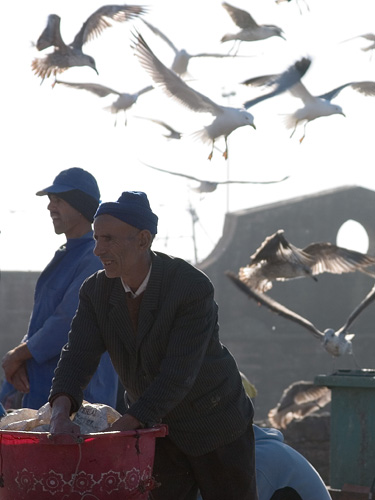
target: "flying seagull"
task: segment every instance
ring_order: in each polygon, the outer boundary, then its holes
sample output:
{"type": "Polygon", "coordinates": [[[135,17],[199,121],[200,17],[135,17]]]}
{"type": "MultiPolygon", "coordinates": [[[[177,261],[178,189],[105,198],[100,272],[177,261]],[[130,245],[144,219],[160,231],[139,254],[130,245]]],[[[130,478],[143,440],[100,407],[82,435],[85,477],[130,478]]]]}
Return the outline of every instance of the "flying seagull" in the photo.
{"type": "Polygon", "coordinates": [[[212,149],[208,159],[212,158],[215,140],[220,137],[224,137],[226,147],[223,155],[226,159],[228,154],[227,138],[233,131],[242,126],[249,125],[255,128],[253,115],[246,111],[249,107],[284,91],[300,79],[310,65],[310,60],[305,58],[297,62],[283,73],[273,82],[274,90],[268,93],[246,102],[243,108],[228,107],[219,105],[204,95],[189,86],[173,71],[165,66],[154,54],[141,35],[135,34],[134,50],[141,64],[150,75],[154,81],[169,97],[173,98],[193,111],[212,114],[215,118],[212,123],[200,131],[196,132],[195,136],[199,138],[204,142],[212,143],[212,149]]]}
{"type": "Polygon", "coordinates": [[[50,47],[54,47],[54,51],[43,58],[35,58],[32,62],[31,66],[34,73],[43,80],[51,76],[62,72],[73,66],[89,66],[97,72],[94,58],[81,52],[84,44],[102,33],[104,29],[112,26],[111,21],[124,22],[134,18],[140,16],[146,12],[144,7],[136,5],[105,5],[96,10],[83,24],[80,30],[76,35],[72,43],[67,45],[63,40],[60,30],[60,16],[51,13],[48,17],[47,25],[42,33],[36,43],[36,48],[40,51],[50,47]]]}
{"type": "Polygon", "coordinates": [[[368,34],[364,34],[353,37],[346,40],[344,41],[346,42],[355,39],[359,38],[363,38],[373,43],[369,44],[367,47],[361,48],[361,50],[366,52],[367,51],[374,50],[375,48],[375,34],[373,33],[366,33],[368,34]]]}
{"type": "Polygon", "coordinates": [[[168,139],[175,139],[179,140],[182,136],[182,132],[180,132],[175,129],[169,125],[165,122],[164,121],[146,117],[136,116],[136,118],[148,120],[161,126],[165,128],[169,133],[167,134],[162,134],[168,139]]]}
{"type": "Polygon", "coordinates": [[[268,412],[268,419],[272,427],[279,429],[285,429],[292,420],[301,420],[307,416],[319,410],[328,404],[331,400],[331,389],[324,386],[316,386],[313,382],[301,380],[293,383],[284,390],[280,399],[276,406],[268,412]]]}
{"type": "MultiPolygon", "coordinates": [[[[126,117],[126,111],[132,107],[137,101],[139,96],[152,90],[153,86],[150,85],[134,93],[130,93],[120,92],[108,87],[94,83],[75,83],[58,80],[56,78],[55,83],[64,85],[71,88],[82,89],[90,92],[100,97],[105,97],[111,94],[117,95],[119,97],[107,108],[112,113],[117,115],[120,111],[124,111],[126,117]]],[[[127,119],[125,119],[125,126],[127,123],[127,119]]]]}
{"type": "Polygon", "coordinates": [[[159,168],[142,162],[146,166],[161,172],[183,177],[192,180],[199,182],[201,184],[197,187],[191,189],[200,193],[209,193],[215,191],[218,185],[227,184],[269,184],[282,182],[288,178],[288,175],[282,179],[274,181],[238,181],[234,180],[218,181],[216,182],[212,181],[202,180],[192,176],[159,168]]]}
{"type": "MultiPolygon", "coordinates": [[[[341,106],[330,103],[342,90],[349,87],[366,96],[375,96],[375,82],[371,81],[349,82],[337,87],[330,91],[315,97],[309,92],[300,80],[296,84],[288,89],[292,95],[302,100],[304,107],[297,109],[294,113],[287,116],[285,123],[286,127],[293,130],[290,137],[293,136],[299,123],[304,122],[304,132],[299,141],[301,143],[305,137],[307,123],[321,117],[337,114],[345,116],[341,106]]],[[[259,77],[251,78],[241,83],[246,85],[263,86],[279,75],[266,75],[259,77]]]]}
{"type": "Polygon", "coordinates": [[[190,54],[184,49],[178,49],[168,37],[162,32],[160,30],[143,19],[142,20],[145,25],[156,35],[163,39],[173,51],[175,55],[171,67],[172,70],[180,76],[185,75],[191,58],[212,57],[217,58],[234,57],[233,55],[216,53],[206,53],[190,54]]]}
{"type": "Polygon", "coordinates": [[[375,257],[352,250],[337,246],[328,242],[320,242],[312,243],[302,249],[288,242],[284,235],[284,230],[280,229],[265,239],[261,245],[250,258],[250,263],[246,266],[239,269],[238,277],[243,282],[258,292],[264,293],[271,289],[273,281],[283,281],[305,277],[310,277],[317,281],[316,275],[326,272],[336,274],[360,271],[375,278],[375,272],[371,272],[367,268],[375,265],[375,257]]]}
{"type": "Polygon", "coordinates": [[[359,315],[369,304],[375,300],[375,285],[357,307],[351,313],[343,326],[337,331],[331,328],[327,328],[322,332],[316,328],[316,326],[308,320],[271,298],[265,294],[257,292],[242,281],[231,271],[225,271],[228,278],[249,297],[253,299],[258,305],[263,305],[271,311],[304,327],[319,340],[320,340],[325,350],[334,357],[337,357],[346,354],[353,354],[352,349],[352,344],[351,340],[355,335],[347,333],[349,327],[359,315]]]}
{"type": "Polygon", "coordinates": [[[246,11],[233,6],[223,1],[222,5],[228,13],[236,25],[241,28],[239,32],[232,34],[228,33],[222,37],[221,42],[232,41],[230,40],[239,41],[239,45],[243,41],[257,41],[266,39],[275,36],[285,39],[283,35],[283,31],[280,27],[273,25],[259,25],[250,14],[246,11]]]}

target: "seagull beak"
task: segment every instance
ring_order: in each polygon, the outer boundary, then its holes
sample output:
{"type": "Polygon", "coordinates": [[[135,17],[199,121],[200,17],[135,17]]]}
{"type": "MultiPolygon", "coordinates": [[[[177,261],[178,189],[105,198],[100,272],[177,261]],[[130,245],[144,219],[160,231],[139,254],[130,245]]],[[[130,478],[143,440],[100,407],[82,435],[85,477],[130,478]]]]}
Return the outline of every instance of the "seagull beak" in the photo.
{"type": "Polygon", "coordinates": [[[254,129],[255,131],[256,129],[256,127],[254,123],[251,124],[251,125],[254,129]]]}
{"type": "Polygon", "coordinates": [[[340,114],[345,117],[347,116],[343,113],[345,112],[341,112],[340,114]]]}

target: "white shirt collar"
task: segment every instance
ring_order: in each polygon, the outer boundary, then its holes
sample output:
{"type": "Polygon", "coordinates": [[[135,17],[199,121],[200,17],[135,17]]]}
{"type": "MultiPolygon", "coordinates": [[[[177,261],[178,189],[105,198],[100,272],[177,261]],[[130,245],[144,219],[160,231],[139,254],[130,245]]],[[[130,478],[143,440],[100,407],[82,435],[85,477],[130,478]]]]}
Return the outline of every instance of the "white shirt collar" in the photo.
{"type": "Polygon", "coordinates": [[[134,293],[127,284],[121,279],[122,284],[124,288],[125,292],[130,292],[133,298],[134,298],[141,294],[146,288],[150,277],[152,265],[150,265],[150,268],[145,278],[139,287],[134,293]]]}

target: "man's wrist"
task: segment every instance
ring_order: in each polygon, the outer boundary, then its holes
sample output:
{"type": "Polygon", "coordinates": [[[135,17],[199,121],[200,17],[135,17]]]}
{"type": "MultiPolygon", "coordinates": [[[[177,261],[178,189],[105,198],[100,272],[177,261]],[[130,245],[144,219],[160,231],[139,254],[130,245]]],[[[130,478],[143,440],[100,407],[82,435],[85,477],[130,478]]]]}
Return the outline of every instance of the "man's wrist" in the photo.
{"type": "Polygon", "coordinates": [[[20,345],[15,348],[13,350],[16,361],[22,362],[32,358],[32,355],[28,348],[27,343],[21,343],[20,345]]]}

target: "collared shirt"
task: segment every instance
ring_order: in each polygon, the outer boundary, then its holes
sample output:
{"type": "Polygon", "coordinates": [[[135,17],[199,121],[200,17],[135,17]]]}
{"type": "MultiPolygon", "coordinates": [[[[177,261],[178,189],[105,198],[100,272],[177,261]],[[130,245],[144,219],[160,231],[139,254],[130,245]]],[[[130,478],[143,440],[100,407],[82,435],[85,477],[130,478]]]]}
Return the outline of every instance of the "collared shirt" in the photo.
{"type": "Polygon", "coordinates": [[[150,277],[152,265],[151,264],[148,272],[145,278],[137,290],[134,293],[131,289],[123,280],[121,277],[121,280],[122,284],[126,293],[130,293],[132,297],[133,298],[134,298],[140,295],[146,288],[150,277]]]}

